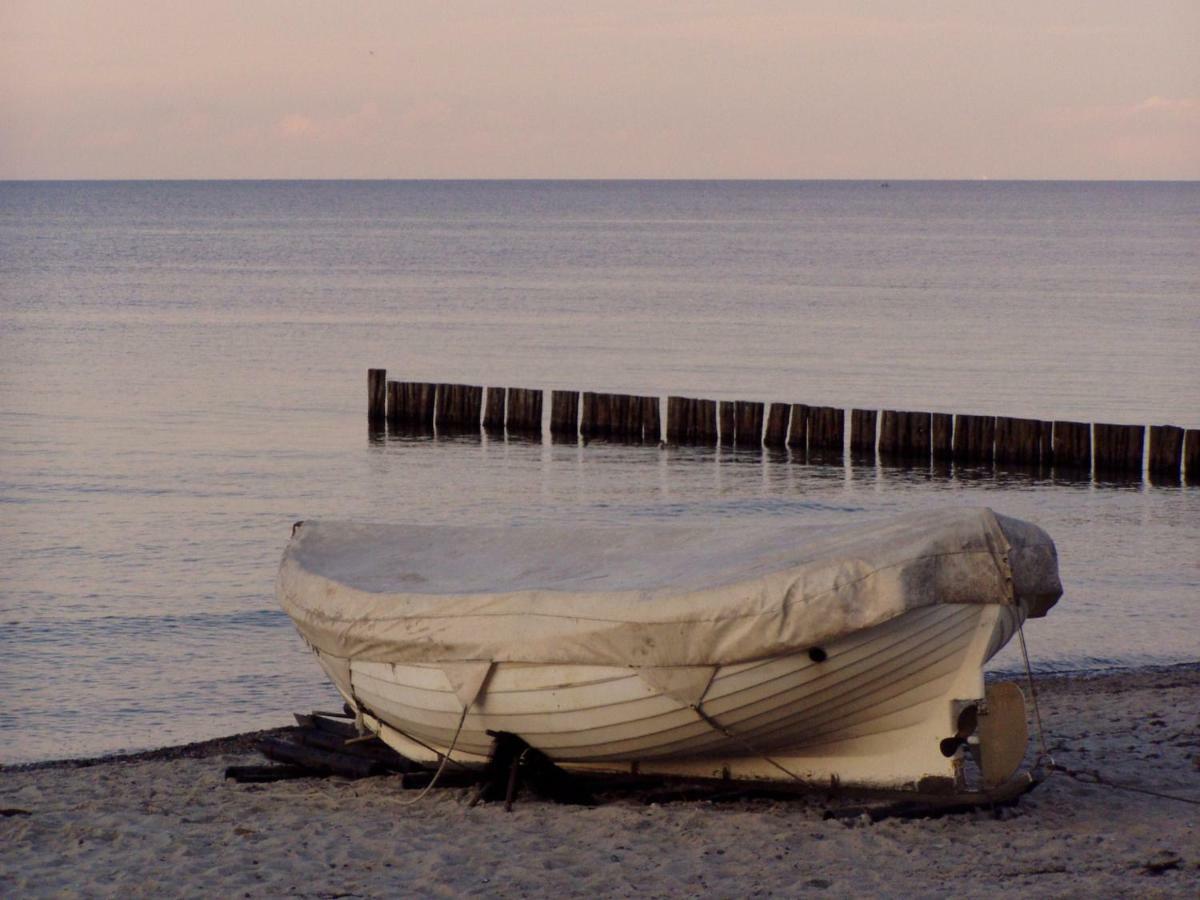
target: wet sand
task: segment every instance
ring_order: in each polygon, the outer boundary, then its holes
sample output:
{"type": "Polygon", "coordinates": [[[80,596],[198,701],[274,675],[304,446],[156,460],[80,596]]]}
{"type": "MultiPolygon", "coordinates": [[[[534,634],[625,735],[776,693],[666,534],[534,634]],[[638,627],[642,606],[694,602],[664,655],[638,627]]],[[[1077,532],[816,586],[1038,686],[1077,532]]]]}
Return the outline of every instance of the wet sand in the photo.
{"type": "Polygon", "coordinates": [[[1082,678],[1040,678],[1039,699],[1051,751],[1058,764],[1078,772],[1097,770],[1107,781],[1191,799],[1192,804],[1054,774],[1014,808],[927,820],[827,821],[828,798],[648,804],[644,795],[625,794],[595,808],[565,807],[524,796],[510,814],[498,803],[468,809],[466,789],[438,789],[414,806],[394,776],[363,780],[313,779],[245,786],[222,778],[227,765],[260,763],[250,734],[123,757],[50,763],[0,769],[0,894],[7,896],[293,896],[318,898],[406,896],[723,896],[861,895],[980,896],[1006,893],[1042,896],[1197,896],[1200,885],[1200,667],[1187,666],[1082,678]]]}

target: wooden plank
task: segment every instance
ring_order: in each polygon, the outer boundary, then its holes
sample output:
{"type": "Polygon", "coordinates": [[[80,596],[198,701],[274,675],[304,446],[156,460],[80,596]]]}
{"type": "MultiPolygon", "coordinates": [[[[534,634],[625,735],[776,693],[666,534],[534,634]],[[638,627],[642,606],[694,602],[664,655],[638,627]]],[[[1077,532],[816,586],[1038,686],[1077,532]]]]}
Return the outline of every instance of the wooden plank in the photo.
{"type": "Polygon", "coordinates": [[[540,436],[542,429],[543,392],[539,389],[515,388],[511,387],[508,390],[508,405],[506,425],[509,431],[523,433],[530,436],[540,436]]]}
{"type": "Polygon", "coordinates": [[[1094,458],[1096,471],[1141,475],[1143,464],[1145,426],[1097,423],[1094,426],[1094,458]]]}
{"type": "Polygon", "coordinates": [[[790,411],[789,403],[772,403],[769,407],[763,442],[767,447],[782,448],[786,446],[790,411]]]}
{"type": "Polygon", "coordinates": [[[373,762],[390,771],[404,772],[409,771],[416,767],[412,761],[401,755],[377,738],[367,741],[359,740],[348,744],[346,738],[314,728],[303,730],[294,735],[294,740],[305,746],[340,754],[373,762]]]}
{"type": "Polygon", "coordinates": [[[787,444],[789,448],[804,453],[807,449],[811,408],[805,404],[792,404],[788,438],[787,444]]]}
{"type": "Polygon", "coordinates": [[[810,409],[809,428],[809,453],[816,451],[829,458],[841,458],[844,448],[844,409],[829,407],[814,407],[810,409]]]}
{"type": "MultiPolygon", "coordinates": [[[[339,719],[315,713],[306,717],[311,723],[310,727],[347,739],[358,737],[359,733],[352,720],[339,719]]],[[[297,715],[298,724],[306,725],[301,720],[301,716],[297,715]]]]}
{"type": "Polygon", "coordinates": [[[989,464],[993,463],[995,435],[995,416],[958,414],[955,418],[953,445],[953,457],[956,462],[989,464]]]}
{"type": "Polygon", "coordinates": [[[1184,475],[1187,485],[1200,484],[1200,430],[1188,429],[1185,434],[1183,453],[1184,475]]]}
{"type": "Polygon", "coordinates": [[[579,392],[571,391],[554,390],[551,394],[551,410],[550,429],[553,435],[575,439],[579,433],[579,412],[580,396],[579,392]]]}
{"type": "Polygon", "coordinates": [[[852,453],[864,457],[874,457],[876,449],[877,427],[878,416],[876,410],[867,410],[851,409],[850,436],[850,446],[852,453]]]}
{"type": "Polygon", "coordinates": [[[374,424],[380,424],[385,421],[387,409],[387,388],[386,369],[368,368],[368,421],[374,424]]]}
{"type": "Polygon", "coordinates": [[[951,459],[953,455],[953,441],[954,419],[953,414],[943,413],[932,413],[931,418],[931,453],[934,461],[946,461],[951,459]]]}
{"type": "Polygon", "coordinates": [[[503,432],[505,421],[506,389],[502,387],[488,387],[486,391],[483,418],[483,427],[487,430],[493,432],[503,432]]]}
{"type": "Polygon", "coordinates": [[[308,768],[292,765],[248,765],[246,766],[228,766],[224,771],[224,778],[233,780],[238,783],[268,783],[285,780],[291,780],[314,777],[314,772],[308,768]]]}
{"type": "Polygon", "coordinates": [[[735,443],[736,427],[736,403],[732,401],[720,401],[718,406],[719,434],[721,443],[726,446],[731,446],[735,443]]]}
{"type": "Polygon", "coordinates": [[[736,424],[735,429],[735,444],[740,447],[749,448],[760,448],[762,444],[763,421],[764,415],[764,403],[755,401],[736,401],[735,414],[736,424]]]}
{"type": "Polygon", "coordinates": [[[359,778],[382,773],[385,769],[372,761],[297,744],[275,738],[265,738],[258,742],[258,748],[263,755],[272,760],[303,767],[316,772],[339,775],[350,778],[359,778]]]}
{"type": "Polygon", "coordinates": [[[1056,421],[1053,423],[1052,442],[1052,449],[1055,467],[1091,472],[1091,426],[1087,423],[1056,421]]]}
{"type": "Polygon", "coordinates": [[[1148,468],[1151,474],[1161,483],[1177,482],[1180,478],[1183,453],[1184,429],[1176,426],[1162,425],[1150,427],[1148,468]]]}
{"type": "Polygon", "coordinates": [[[995,425],[995,461],[997,465],[1034,466],[1040,462],[1041,422],[1033,419],[1002,417],[997,417],[995,425]]]}
{"type": "Polygon", "coordinates": [[[660,402],[658,396],[642,396],[641,401],[642,406],[643,440],[649,442],[658,443],[662,440],[660,416],[660,402]]]}

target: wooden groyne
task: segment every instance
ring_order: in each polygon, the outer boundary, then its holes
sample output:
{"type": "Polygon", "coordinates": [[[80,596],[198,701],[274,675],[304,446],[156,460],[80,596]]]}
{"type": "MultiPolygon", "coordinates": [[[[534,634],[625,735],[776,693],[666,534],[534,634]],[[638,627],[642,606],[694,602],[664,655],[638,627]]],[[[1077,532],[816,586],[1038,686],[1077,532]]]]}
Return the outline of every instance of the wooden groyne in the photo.
{"type": "Polygon", "coordinates": [[[373,430],[511,433],[540,441],[545,428],[555,441],[603,440],[638,443],[733,447],[746,450],[786,451],[801,461],[837,463],[848,453],[853,464],[917,466],[950,465],[1054,472],[1103,480],[1137,480],[1145,473],[1153,484],[1200,484],[1200,430],[1168,425],[1148,426],[897,410],[845,409],[799,403],[713,400],[672,395],[663,402],[659,396],[552,390],[548,415],[544,417],[542,389],[387,381],[385,369],[368,369],[368,421],[373,430]]]}

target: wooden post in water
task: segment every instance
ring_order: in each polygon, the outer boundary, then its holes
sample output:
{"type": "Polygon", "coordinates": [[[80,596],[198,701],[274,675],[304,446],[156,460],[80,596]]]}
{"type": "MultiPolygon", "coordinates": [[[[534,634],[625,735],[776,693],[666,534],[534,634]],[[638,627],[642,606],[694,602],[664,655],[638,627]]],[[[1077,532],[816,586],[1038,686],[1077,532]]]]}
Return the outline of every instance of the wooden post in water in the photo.
{"type": "Polygon", "coordinates": [[[905,454],[907,458],[921,465],[928,465],[930,461],[931,447],[931,412],[906,412],[905,416],[907,423],[907,445],[905,449],[905,454]]]}
{"type": "Polygon", "coordinates": [[[932,459],[936,462],[944,462],[950,460],[953,455],[953,439],[954,419],[953,414],[941,413],[931,413],[931,445],[932,459]]]}
{"type": "Polygon", "coordinates": [[[1053,422],[1047,421],[1038,421],[1038,437],[1039,455],[1040,461],[1043,466],[1051,466],[1054,461],[1053,434],[1053,422]]]}
{"type": "Polygon", "coordinates": [[[1184,429],[1176,426],[1151,426],[1150,430],[1148,470],[1153,481],[1162,484],[1178,483],[1180,479],[1184,436],[1184,429]]]}
{"type": "Polygon", "coordinates": [[[505,421],[505,401],[506,389],[502,387],[488,387],[486,391],[483,419],[483,426],[485,430],[495,433],[503,432],[505,421]]]}
{"type": "Polygon", "coordinates": [[[805,404],[792,404],[787,444],[789,448],[803,456],[807,451],[811,408],[805,404]]]}
{"type": "Polygon", "coordinates": [[[426,383],[400,382],[390,382],[388,388],[388,403],[387,418],[389,424],[429,430],[433,428],[434,417],[435,385],[426,383]]]}
{"type": "Polygon", "coordinates": [[[1200,484],[1200,430],[1188,429],[1185,434],[1183,452],[1184,476],[1187,484],[1191,485],[1200,484]]]}
{"type": "Polygon", "coordinates": [[[717,438],[717,405],[715,401],[680,397],[668,397],[667,426],[668,441],[672,443],[685,443],[715,445],[717,438]]]}
{"type": "Polygon", "coordinates": [[[579,432],[579,406],[580,394],[575,391],[553,390],[551,396],[551,409],[550,430],[553,435],[573,441],[577,439],[579,432]]]}
{"type": "Polygon", "coordinates": [[[732,446],[735,440],[736,428],[736,402],[723,400],[718,403],[719,437],[721,443],[725,446],[732,446]]]}
{"type": "Polygon", "coordinates": [[[690,440],[691,412],[690,406],[692,401],[688,398],[676,396],[669,396],[667,400],[667,416],[666,429],[668,442],[672,444],[679,444],[686,443],[690,440]]]}
{"type": "Polygon", "coordinates": [[[483,387],[455,384],[441,384],[437,387],[435,407],[435,421],[439,431],[470,431],[479,429],[483,391],[483,387]]]}
{"type": "Polygon", "coordinates": [[[583,392],[581,399],[582,411],[580,421],[580,433],[587,439],[598,437],[608,437],[610,422],[608,395],[596,392],[583,392]]]}
{"type": "Polygon", "coordinates": [[[390,380],[386,385],[386,420],[389,425],[396,425],[401,421],[402,399],[402,386],[400,382],[390,380]]]}
{"type": "Polygon", "coordinates": [[[760,448],[762,444],[762,436],[764,409],[764,404],[760,402],[744,401],[736,401],[736,421],[735,442],[737,446],[745,448],[760,448]]]}
{"type": "Polygon", "coordinates": [[[1087,423],[1056,421],[1053,423],[1052,442],[1052,449],[1055,467],[1091,473],[1091,426],[1087,423]]]}
{"type": "Polygon", "coordinates": [[[1098,423],[1094,424],[1094,454],[1096,471],[1117,475],[1123,474],[1132,477],[1140,478],[1142,471],[1145,428],[1141,426],[1098,423]]]}
{"type": "Polygon", "coordinates": [[[537,389],[515,388],[508,389],[507,427],[510,432],[519,432],[532,437],[540,437],[542,428],[543,391],[537,389]]]}
{"type": "Polygon", "coordinates": [[[693,401],[694,441],[699,444],[716,446],[718,438],[717,403],[713,400],[699,399],[693,401]]]}
{"type": "Polygon", "coordinates": [[[643,432],[643,440],[657,444],[662,440],[661,428],[660,401],[658,396],[641,396],[643,432]]]}
{"type": "Polygon", "coordinates": [[[790,408],[787,403],[772,403],[769,408],[763,442],[766,446],[774,448],[782,448],[786,446],[790,408]]]}
{"type": "Polygon", "coordinates": [[[1031,419],[1002,417],[997,417],[995,428],[995,460],[998,465],[1025,466],[1037,466],[1040,460],[1041,421],[1031,419]]]}
{"type": "Polygon", "coordinates": [[[886,410],[882,414],[880,429],[879,448],[879,458],[897,460],[902,459],[924,464],[930,460],[931,438],[931,414],[927,412],[910,412],[886,410]]]}
{"type": "Polygon", "coordinates": [[[900,457],[905,438],[904,432],[906,424],[902,413],[894,410],[883,410],[881,414],[878,450],[881,459],[893,460],[900,457]]]}
{"type": "Polygon", "coordinates": [[[611,418],[611,435],[626,441],[640,441],[641,437],[640,405],[632,396],[623,394],[611,394],[610,398],[611,418]]]}
{"type": "Polygon", "coordinates": [[[368,420],[370,424],[378,426],[385,422],[387,407],[387,392],[386,369],[380,369],[368,368],[368,420]]]}
{"type": "Polygon", "coordinates": [[[850,447],[852,454],[860,458],[874,460],[876,446],[877,412],[873,410],[866,410],[852,409],[851,413],[850,432],[850,447]]]}
{"type": "Polygon", "coordinates": [[[995,438],[995,416],[969,415],[958,414],[955,418],[953,445],[953,453],[955,462],[992,464],[995,438]]]}
{"type": "Polygon", "coordinates": [[[829,407],[812,407],[809,413],[809,439],[808,443],[810,455],[817,454],[830,461],[842,458],[844,449],[844,409],[829,407]]]}

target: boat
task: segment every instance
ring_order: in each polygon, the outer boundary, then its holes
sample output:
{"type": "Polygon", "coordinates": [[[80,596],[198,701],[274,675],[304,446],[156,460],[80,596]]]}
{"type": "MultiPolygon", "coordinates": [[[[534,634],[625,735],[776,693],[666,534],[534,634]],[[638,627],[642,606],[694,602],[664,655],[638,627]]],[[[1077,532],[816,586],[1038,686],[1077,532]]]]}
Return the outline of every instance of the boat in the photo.
{"type": "Polygon", "coordinates": [[[568,770],[778,781],[929,791],[964,790],[1001,784],[1018,770],[1028,739],[1021,693],[1012,685],[984,684],[983,667],[1028,619],[1044,616],[1062,594],[1054,543],[1040,527],[981,507],[913,513],[835,528],[776,521],[706,525],[637,524],[626,527],[461,526],[305,521],[296,524],[279,568],[277,598],[362,727],[416,763],[484,765],[496,733],[514,734],[568,770]]]}

